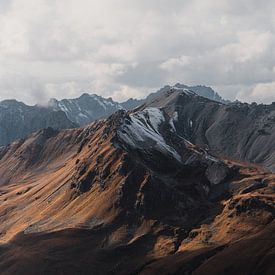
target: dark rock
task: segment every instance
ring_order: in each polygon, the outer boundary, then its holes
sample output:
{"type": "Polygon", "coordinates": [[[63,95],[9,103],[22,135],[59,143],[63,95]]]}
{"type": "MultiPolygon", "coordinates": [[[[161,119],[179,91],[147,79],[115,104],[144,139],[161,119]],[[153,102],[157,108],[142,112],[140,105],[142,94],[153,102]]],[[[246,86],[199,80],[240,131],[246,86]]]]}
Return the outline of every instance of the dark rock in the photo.
{"type": "Polygon", "coordinates": [[[226,181],[229,177],[232,172],[227,166],[220,162],[216,163],[215,161],[214,163],[210,164],[207,169],[206,172],[206,176],[209,181],[212,185],[217,185],[222,183],[226,181]]]}
{"type": "Polygon", "coordinates": [[[246,188],[241,191],[240,194],[244,194],[252,192],[259,189],[267,187],[267,183],[266,182],[262,182],[256,181],[255,182],[246,188]]]}
{"type": "Polygon", "coordinates": [[[91,189],[94,179],[96,175],[96,172],[94,171],[89,171],[87,175],[82,179],[81,180],[80,182],[76,184],[76,188],[81,194],[87,192],[91,189]]]}

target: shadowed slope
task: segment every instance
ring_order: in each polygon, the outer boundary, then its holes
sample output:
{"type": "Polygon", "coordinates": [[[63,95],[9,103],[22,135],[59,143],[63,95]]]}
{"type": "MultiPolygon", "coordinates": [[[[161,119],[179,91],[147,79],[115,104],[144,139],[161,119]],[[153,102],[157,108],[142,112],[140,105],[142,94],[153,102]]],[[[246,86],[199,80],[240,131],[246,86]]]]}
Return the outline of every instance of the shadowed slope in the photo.
{"type": "Polygon", "coordinates": [[[240,103],[224,104],[201,97],[189,90],[176,87],[172,87],[159,96],[146,103],[142,108],[155,107],[164,109],[168,113],[172,120],[177,134],[204,148],[208,148],[212,154],[223,157],[256,163],[262,165],[271,170],[275,170],[275,104],[268,105],[246,104],[240,103]]]}

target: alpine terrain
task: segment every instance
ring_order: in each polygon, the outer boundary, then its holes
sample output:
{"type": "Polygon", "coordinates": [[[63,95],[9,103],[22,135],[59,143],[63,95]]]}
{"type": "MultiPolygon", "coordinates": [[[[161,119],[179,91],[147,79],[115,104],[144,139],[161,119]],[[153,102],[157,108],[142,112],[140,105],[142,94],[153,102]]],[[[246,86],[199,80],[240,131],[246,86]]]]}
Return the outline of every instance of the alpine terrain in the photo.
{"type": "Polygon", "coordinates": [[[0,274],[275,274],[275,176],[272,172],[275,168],[275,105],[262,105],[226,102],[214,93],[212,98],[208,98],[206,88],[201,86],[202,96],[193,88],[180,85],[166,87],[142,101],[130,100],[127,106],[93,95],[84,94],[77,100],[51,100],[50,114],[61,114],[68,123],[67,127],[49,127],[47,123],[40,130],[0,148],[0,274]],[[85,125],[79,129],[75,125],[85,125]]]}

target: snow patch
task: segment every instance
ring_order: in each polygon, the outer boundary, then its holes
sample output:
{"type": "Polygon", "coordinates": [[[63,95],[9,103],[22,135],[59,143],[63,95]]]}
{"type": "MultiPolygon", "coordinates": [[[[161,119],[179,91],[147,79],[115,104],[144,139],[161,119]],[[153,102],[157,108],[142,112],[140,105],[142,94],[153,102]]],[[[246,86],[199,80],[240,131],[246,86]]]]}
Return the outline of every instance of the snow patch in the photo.
{"type": "Polygon", "coordinates": [[[69,111],[66,106],[66,105],[60,102],[59,101],[58,106],[59,108],[67,114],[69,111]]]}
{"type": "Polygon", "coordinates": [[[126,120],[119,131],[119,135],[121,139],[129,145],[135,148],[143,149],[147,147],[152,147],[164,153],[172,156],[179,161],[181,161],[181,157],[172,147],[167,144],[162,136],[159,131],[159,127],[165,120],[164,116],[161,110],[157,108],[148,108],[141,112],[135,113],[130,115],[130,120],[126,120]]]}
{"type": "Polygon", "coordinates": [[[82,113],[79,113],[77,116],[84,118],[90,118],[88,116],[82,113]]]}
{"type": "Polygon", "coordinates": [[[101,101],[103,100],[101,100],[95,95],[91,95],[92,98],[98,102],[100,106],[101,106],[106,110],[107,109],[106,105],[101,101]]]}
{"type": "Polygon", "coordinates": [[[178,111],[174,112],[173,116],[173,120],[176,121],[178,121],[178,112],[176,112],[178,111]]]}
{"type": "Polygon", "coordinates": [[[169,121],[169,123],[172,129],[172,131],[176,133],[176,129],[174,124],[174,120],[171,118],[169,121]]]}
{"type": "Polygon", "coordinates": [[[188,95],[195,95],[195,93],[194,92],[190,90],[185,88],[181,88],[176,86],[172,86],[171,89],[174,90],[180,91],[188,95]]]}
{"type": "Polygon", "coordinates": [[[211,161],[216,163],[220,162],[218,159],[208,154],[207,155],[206,153],[205,158],[211,161]]]}

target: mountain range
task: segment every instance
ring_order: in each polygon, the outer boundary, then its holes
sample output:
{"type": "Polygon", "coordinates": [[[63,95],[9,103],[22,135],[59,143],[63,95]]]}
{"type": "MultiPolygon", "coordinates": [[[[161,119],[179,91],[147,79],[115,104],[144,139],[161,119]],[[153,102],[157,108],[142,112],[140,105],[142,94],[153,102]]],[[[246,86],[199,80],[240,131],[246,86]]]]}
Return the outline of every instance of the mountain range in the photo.
{"type": "Polygon", "coordinates": [[[247,104],[238,102],[232,103],[222,100],[213,90],[212,97],[207,94],[210,88],[198,86],[192,88],[179,84],[173,86],[167,86],[143,100],[132,99],[120,104],[98,96],[85,94],[74,100],[51,100],[47,111],[51,114],[61,113],[70,126],[46,127],[0,148],[0,269],[3,274],[250,274],[274,274],[275,244],[274,240],[275,224],[275,173],[275,108],[274,104],[267,105],[247,104]]]}
{"type": "MultiPolygon", "coordinates": [[[[41,106],[37,105],[33,106],[29,106],[21,102],[14,100],[5,100],[0,102],[0,145],[5,145],[19,138],[23,138],[36,131],[47,127],[51,127],[55,129],[61,129],[72,128],[80,126],[84,126],[98,119],[105,118],[109,116],[120,109],[131,109],[143,104],[149,99],[170,89],[172,86],[167,86],[155,93],[150,94],[146,99],[136,100],[138,99],[131,99],[121,103],[115,102],[110,98],[104,98],[95,94],[91,94],[84,93],[79,98],[71,99],[64,99],[59,101],[55,99],[51,99],[46,106],[41,106]]],[[[192,89],[198,94],[217,101],[223,101],[223,99],[209,87],[201,86],[193,86],[192,89]]],[[[173,87],[187,88],[189,86],[177,84],[173,87]]]]}

